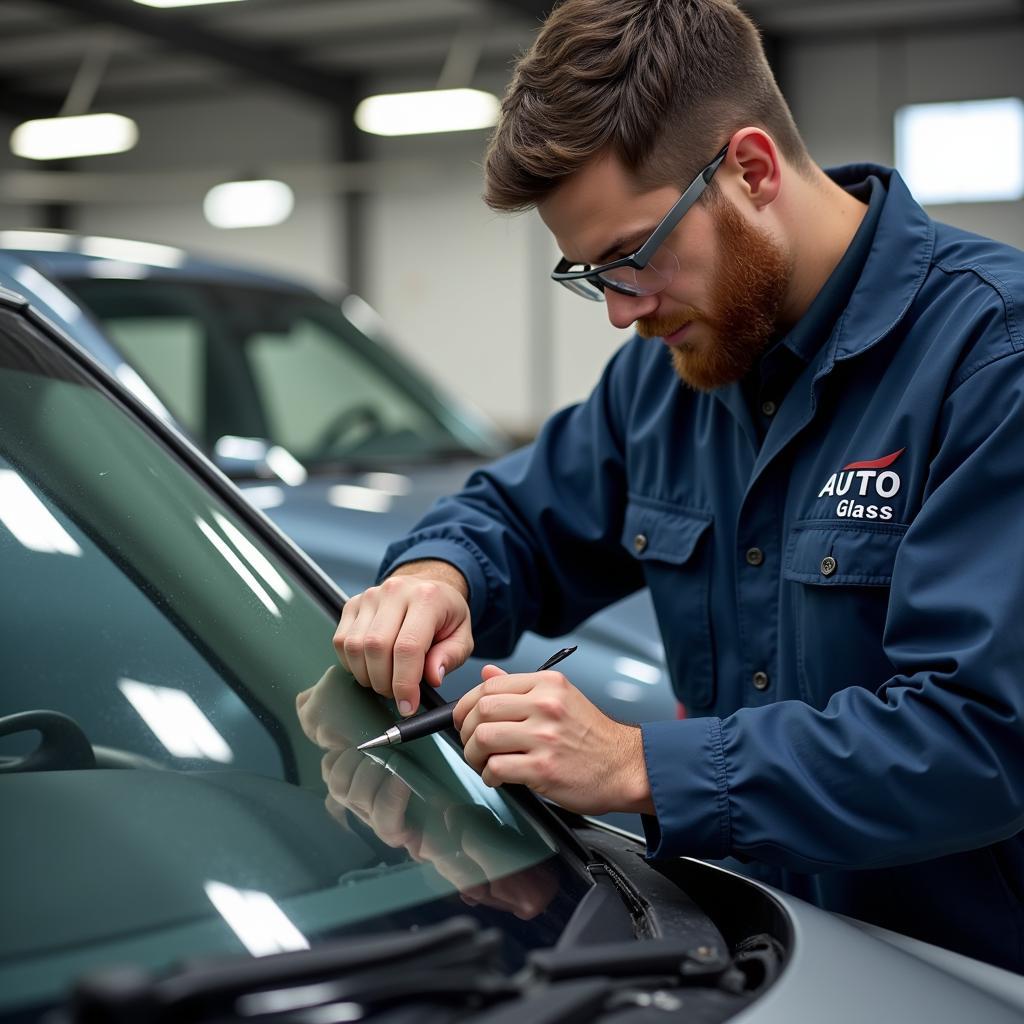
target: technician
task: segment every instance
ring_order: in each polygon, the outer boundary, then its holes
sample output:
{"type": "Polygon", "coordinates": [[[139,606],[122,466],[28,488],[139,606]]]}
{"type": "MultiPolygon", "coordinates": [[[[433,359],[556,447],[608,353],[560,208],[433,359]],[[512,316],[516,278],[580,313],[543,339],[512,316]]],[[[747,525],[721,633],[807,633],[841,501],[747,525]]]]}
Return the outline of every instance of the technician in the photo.
{"type": "Polygon", "coordinates": [[[552,277],[585,297],[605,301],[611,323],[637,332],[612,358],[589,400],[552,416],[534,444],[479,472],[388,551],[379,584],[347,603],[334,642],[357,680],[414,712],[422,675],[435,686],[476,647],[493,658],[508,654],[523,630],[562,635],[591,614],[645,585],[652,591],[674,687],[689,716],[635,727],[610,720],[558,672],[508,676],[493,666],[455,712],[468,759],[488,784],[523,783],[572,810],[643,812],[649,856],[713,858],[818,904],[1017,970],[1024,962],[1024,252],[931,221],[892,169],[862,163],[824,172],[810,159],[764,56],[756,28],[729,0],[564,0],[517,65],[486,160],[486,203],[498,210],[537,208],[564,256],[552,277]]]}

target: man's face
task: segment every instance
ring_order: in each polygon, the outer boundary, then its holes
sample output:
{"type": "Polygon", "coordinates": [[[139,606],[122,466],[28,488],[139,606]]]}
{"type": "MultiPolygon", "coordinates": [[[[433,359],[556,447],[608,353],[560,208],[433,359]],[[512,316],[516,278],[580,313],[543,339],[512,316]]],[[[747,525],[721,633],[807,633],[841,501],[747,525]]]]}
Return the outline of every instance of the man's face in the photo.
{"type": "MultiPolygon", "coordinates": [[[[606,289],[604,295],[611,324],[624,329],[634,323],[642,337],[663,339],[680,379],[699,390],[711,390],[740,379],[752,366],[776,330],[778,314],[790,284],[793,263],[785,251],[765,231],[751,224],[723,194],[709,206],[700,202],[689,210],[664,244],[676,254],[680,268],[664,290],[649,296],[628,296],[606,289]]],[[[614,156],[603,156],[577,172],[539,206],[540,215],[555,237],[563,254],[573,261],[597,265],[638,250],[679,196],[679,188],[665,187],[637,194],[631,177],[614,156]]]]}

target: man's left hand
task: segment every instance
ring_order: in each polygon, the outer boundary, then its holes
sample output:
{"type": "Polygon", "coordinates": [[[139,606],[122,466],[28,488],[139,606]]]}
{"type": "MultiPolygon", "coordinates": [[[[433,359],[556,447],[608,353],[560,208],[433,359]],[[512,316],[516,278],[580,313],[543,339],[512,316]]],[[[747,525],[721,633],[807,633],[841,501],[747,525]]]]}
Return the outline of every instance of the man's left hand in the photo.
{"type": "Polygon", "coordinates": [[[614,811],[654,814],[639,728],[614,721],[592,704],[562,673],[554,671],[510,675],[490,664],[483,669],[484,681],[458,701],[453,718],[463,741],[466,759],[490,787],[516,782],[576,813],[601,814],[614,811]]]}

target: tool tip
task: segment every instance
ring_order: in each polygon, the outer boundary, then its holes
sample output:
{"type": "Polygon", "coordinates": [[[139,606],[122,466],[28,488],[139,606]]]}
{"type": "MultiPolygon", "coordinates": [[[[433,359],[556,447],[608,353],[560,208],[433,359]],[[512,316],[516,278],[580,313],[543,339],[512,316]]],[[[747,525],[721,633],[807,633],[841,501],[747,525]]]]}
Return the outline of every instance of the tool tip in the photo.
{"type": "Polygon", "coordinates": [[[381,746],[389,745],[389,740],[386,734],[383,734],[358,745],[356,749],[359,750],[364,750],[381,746]]]}

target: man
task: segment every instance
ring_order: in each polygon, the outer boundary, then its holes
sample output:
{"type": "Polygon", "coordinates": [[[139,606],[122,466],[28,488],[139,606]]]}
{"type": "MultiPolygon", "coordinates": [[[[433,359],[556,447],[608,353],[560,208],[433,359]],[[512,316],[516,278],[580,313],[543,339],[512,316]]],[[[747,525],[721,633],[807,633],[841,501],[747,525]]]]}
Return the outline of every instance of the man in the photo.
{"type": "Polygon", "coordinates": [[[1024,504],[1024,253],[930,221],[892,170],[861,164],[825,174],[810,160],[764,59],[754,26],[727,0],[565,0],[518,65],[487,158],[487,203],[505,211],[536,206],[564,255],[553,277],[582,294],[605,299],[611,323],[638,331],[610,362],[589,400],[552,417],[533,445],[476,474],[387,553],[381,584],[348,603],[334,642],[356,679],[415,711],[421,674],[435,686],[476,647],[498,658],[526,628],[555,636],[642,585],[652,591],[675,689],[689,718],[632,727],[609,720],[559,673],[507,676],[494,666],[455,711],[468,759],[489,784],[524,783],[576,812],[642,811],[650,855],[714,858],[817,903],[1022,972],[1024,964],[1024,642],[1020,512],[1024,504]]]}

